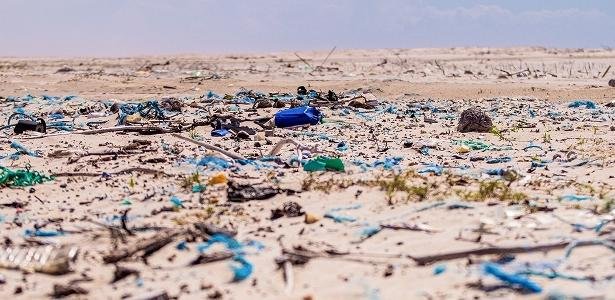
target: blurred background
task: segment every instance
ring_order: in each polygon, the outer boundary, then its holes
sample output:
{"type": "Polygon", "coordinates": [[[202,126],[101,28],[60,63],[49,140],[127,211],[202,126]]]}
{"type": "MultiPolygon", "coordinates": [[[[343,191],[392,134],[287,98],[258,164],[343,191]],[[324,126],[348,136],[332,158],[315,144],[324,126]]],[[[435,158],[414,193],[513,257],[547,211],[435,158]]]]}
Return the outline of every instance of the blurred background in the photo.
{"type": "Polygon", "coordinates": [[[266,0],[258,1],[208,0],[0,0],[0,56],[114,56],[204,53],[208,54],[308,50],[327,50],[337,45],[338,49],[359,48],[395,48],[481,46],[498,47],[525,46],[609,48],[615,46],[615,0],[527,0],[505,1],[461,0],[424,1],[420,0],[266,0]]]}

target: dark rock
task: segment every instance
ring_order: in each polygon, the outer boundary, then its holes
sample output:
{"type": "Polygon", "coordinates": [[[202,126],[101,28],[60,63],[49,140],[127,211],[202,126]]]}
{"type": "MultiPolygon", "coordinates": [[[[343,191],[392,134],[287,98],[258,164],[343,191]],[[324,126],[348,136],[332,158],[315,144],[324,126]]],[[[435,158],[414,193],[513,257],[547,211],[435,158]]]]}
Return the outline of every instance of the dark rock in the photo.
{"type": "Polygon", "coordinates": [[[277,208],[271,211],[272,213],[271,218],[269,219],[274,220],[280,218],[284,216],[291,217],[298,217],[304,214],[303,210],[302,212],[302,207],[296,202],[292,201],[288,201],[283,204],[282,209],[278,208],[277,208]]]}
{"type": "Polygon", "coordinates": [[[73,285],[65,285],[55,284],[53,287],[53,293],[50,295],[55,298],[61,298],[66,297],[72,295],[83,295],[88,294],[88,291],[80,287],[73,285]]]}
{"type": "Polygon", "coordinates": [[[462,133],[471,132],[489,132],[493,126],[491,118],[484,112],[480,108],[474,107],[465,110],[461,114],[457,128],[457,131],[462,133]]]}

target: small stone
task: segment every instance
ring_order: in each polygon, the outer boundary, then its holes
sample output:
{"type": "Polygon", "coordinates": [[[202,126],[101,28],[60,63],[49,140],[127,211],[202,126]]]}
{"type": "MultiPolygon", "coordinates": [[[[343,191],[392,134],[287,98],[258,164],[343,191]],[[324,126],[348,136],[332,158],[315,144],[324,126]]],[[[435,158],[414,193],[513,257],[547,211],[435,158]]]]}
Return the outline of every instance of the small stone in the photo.
{"type": "Polygon", "coordinates": [[[384,273],[384,277],[388,277],[392,275],[393,275],[394,271],[394,266],[392,264],[388,264],[386,268],[384,273]]]}
{"type": "Polygon", "coordinates": [[[615,79],[611,79],[610,81],[609,79],[608,85],[611,87],[615,87],[615,79]]]}

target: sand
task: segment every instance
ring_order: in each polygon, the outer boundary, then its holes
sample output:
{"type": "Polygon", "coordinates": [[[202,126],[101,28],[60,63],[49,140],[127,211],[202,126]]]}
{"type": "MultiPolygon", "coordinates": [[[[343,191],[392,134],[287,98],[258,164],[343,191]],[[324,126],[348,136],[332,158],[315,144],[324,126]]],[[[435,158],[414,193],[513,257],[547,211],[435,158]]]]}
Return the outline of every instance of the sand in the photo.
{"type": "MultiPolygon", "coordinates": [[[[358,96],[379,102],[373,110],[323,102],[318,108],[326,115],[324,124],[265,133],[252,121],[241,122],[258,132],[244,140],[211,136],[208,124],[180,134],[255,160],[264,156],[280,141],[289,137],[307,147],[316,146],[319,153],[304,151],[304,161],[322,154],[343,159],[345,171],[307,172],[293,162],[295,147],[284,146],[274,160],[242,165],[238,161],[222,171],[193,164],[208,154],[231,161],[228,157],[165,133],[148,135],[136,133],[110,132],[90,135],[66,134],[43,136],[31,132],[15,136],[10,128],[2,131],[0,157],[16,152],[9,143],[16,140],[41,156],[20,155],[18,159],[2,158],[0,166],[30,169],[57,176],[52,181],[24,188],[0,187],[0,234],[6,247],[28,247],[44,244],[77,246],[80,250],[67,275],[49,275],[21,270],[0,269],[0,295],[21,298],[49,298],[55,284],[78,286],[89,294],[71,296],[76,299],[144,299],[163,294],[181,299],[406,299],[541,298],[556,295],[615,300],[614,252],[603,246],[578,247],[564,260],[565,249],[516,254],[513,261],[500,266],[508,272],[527,270],[528,263],[544,264],[531,270],[547,272],[546,263],[557,264],[558,273],[578,279],[529,276],[543,291],[532,294],[483,273],[485,263],[504,259],[498,255],[474,256],[420,265],[411,257],[488,247],[528,246],[579,240],[613,240],[615,166],[614,143],[615,89],[606,83],[615,76],[615,51],[602,49],[490,48],[336,50],[327,58],[329,51],[288,53],[112,58],[0,58],[0,120],[5,120],[18,108],[50,122],[50,114],[57,112],[78,131],[88,128],[86,122],[101,121],[100,128],[115,127],[119,117],[106,105],[172,97],[180,102],[181,112],[165,111],[174,123],[206,120],[211,112],[246,119],[272,117],[279,108],[251,109],[252,105],[207,100],[208,92],[233,95],[242,88],[265,93],[285,92],[295,94],[299,85],[325,93],[331,89],[345,101],[358,96]],[[236,232],[235,240],[245,243],[245,258],[253,265],[253,273],[245,280],[234,282],[229,259],[190,266],[207,236],[195,229],[195,224],[208,224],[236,232]],[[282,190],[271,199],[237,202],[227,200],[227,183],[211,184],[207,180],[221,173],[234,182],[273,186],[282,190]],[[102,260],[110,253],[172,231],[183,232],[144,261],[141,251],[114,264],[102,260]],[[455,131],[461,111],[476,105],[488,114],[500,133],[462,133],[455,131]],[[292,266],[292,280],[285,280],[283,264],[276,264],[284,249],[311,251],[319,256],[292,266]],[[271,219],[272,211],[293,200],[318,221],[306,225],[305,216],[271,219]],[[136,270],[140,273],[111,284],[116,265],[136,270]],[[197,172],[205,191],[194,192],[182,183],[197,172]],[[64,235],[51,237],[25,236],[24,231],[37,227],[64,235]],[[463,141],[480,141],[490,146],[485,150],[460,148],[463,141]],[[598,108],[568,107],[577,99],[591,99],[598,108]],[[368,238],[365,233],[378,226],[406,227],[397,231],[386,227],[368,238]],[[127,227],[133,236],[121,228],[120,217],[128,208],[127,227]],[[490,169],[509,170],[506,176],[486,175],[490,169]],[[347,222],[336,222],[325,214],[350,217],[347,222]],[[588,196],[586,201],[566,200],[566,195],[588,196]],[[172,196],[181,198],[182,206],[173,208],[172,196]],[[440,175],[429,171],[432,166],[443,167],[440,175]],[[389,158],[390,168],[377,163],[389,158]],[[488,163],[507,156],[511,161],[488,163]],[[156,174],[134,168],[165,172],[156,174]],[[112,231],[125,237],[112,238],[112,231]]],[[[134,116],[130,122],[163,126],[167,123],[134,116]]],[[[224,250],[219,244],[204,253],[224,250]]]]}

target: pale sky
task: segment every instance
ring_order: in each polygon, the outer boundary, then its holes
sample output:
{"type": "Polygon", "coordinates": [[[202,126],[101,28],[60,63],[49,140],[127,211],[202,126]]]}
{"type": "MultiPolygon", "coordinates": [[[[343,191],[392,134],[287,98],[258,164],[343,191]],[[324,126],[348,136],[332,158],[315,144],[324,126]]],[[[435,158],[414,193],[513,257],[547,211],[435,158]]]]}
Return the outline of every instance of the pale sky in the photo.
{"type": "Polygon", "coordinates": [[[339,48],[391,48],[481,46],[499,47],[506,46],[589,47],[615,47],[615,0],[523,0],[511,1],[455,0],[428,1],[418,0],[220,0],[0,0],[0,56],[123,56],[145,54],[234,53],[273,51],[327,50],[335,46],[339,48]]]}

